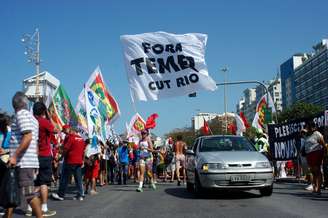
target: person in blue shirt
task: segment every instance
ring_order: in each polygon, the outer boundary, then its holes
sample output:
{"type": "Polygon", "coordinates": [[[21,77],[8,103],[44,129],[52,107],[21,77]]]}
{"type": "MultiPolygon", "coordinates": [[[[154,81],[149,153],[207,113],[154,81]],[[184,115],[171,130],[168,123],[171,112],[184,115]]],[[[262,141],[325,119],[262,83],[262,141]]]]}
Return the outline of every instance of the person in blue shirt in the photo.
{"type": "Polygon", "coordinates": [[[119,146],[117,151],[118,151],[119,172],[118,184],[122,185],[122,181],[123,179],[123,184],[126,185],[128,170],[129,159],[128,154],[129,156],[129,150],[127,144],[129,143],[125,141],[122,142],[120,142],[119,146]]]}
{"type": "Polygon", "coordinates": [[[9,158],[9,153],[8,155],[9,150],[9,146],[11,134],[10,127],[9,128],[10,122],[10,117],[5,113],[0,113],[0,185],[2,180],[2,179],[7,168],[6,167],[6,162],[9,158]]]}
{"type": "Polygon", "coordinates": [[[9,125],[10,127],[10,117],[5,113],[0,113],[0,148],[4,150],[9,149],[10,138],[11,136],[11,131],[9,125]]]}

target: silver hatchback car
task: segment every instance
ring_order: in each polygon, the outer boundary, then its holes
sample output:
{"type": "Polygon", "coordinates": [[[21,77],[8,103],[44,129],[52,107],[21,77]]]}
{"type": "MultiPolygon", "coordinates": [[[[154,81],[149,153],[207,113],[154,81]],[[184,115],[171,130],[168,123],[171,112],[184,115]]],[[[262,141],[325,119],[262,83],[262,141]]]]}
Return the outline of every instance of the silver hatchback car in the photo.
{"type": "Polygon", "coordinates": [[[187,151],[186,156],[187,187],[188,191],[192,191],[197,194],[201,194],[203,190],[212,188],[219,189],[234,189],[241,190],[258,189],[262,196],[271,196],[273,189],[273,168],[266,156],[256,151],[253,145],[249,142],[247,138],[239,136],[221,135],[214,135],[210,136],[203,136],[196,139],[192,149],[187,151]]]}

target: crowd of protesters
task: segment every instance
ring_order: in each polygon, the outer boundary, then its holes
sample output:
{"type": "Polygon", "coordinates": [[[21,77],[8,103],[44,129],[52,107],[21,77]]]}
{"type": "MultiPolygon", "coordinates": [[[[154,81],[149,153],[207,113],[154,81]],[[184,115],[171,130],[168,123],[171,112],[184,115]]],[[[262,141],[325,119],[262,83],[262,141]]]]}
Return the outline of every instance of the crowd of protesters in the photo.
{"type": "MultiPolygon", "coordinates": [[[[17,92],[12,99],[12,105],[15,112],[12,118],[5,113],[0,113],[0,181],[9,167],[17,169],[19,188],[27,204],[25,212],[26,216],[46,217],[55,215],[57,212],[48,208],[49,189],[51,185],[57,189],[51,193],[52,199],[63,201],[69,184],[74,184],[76,189],[76,195],[73,199],[83,201],[86,194],[94,195],[98,194],[97,186],[112,185],[126,185],[129,179],[136,184],[136,192],[142,192],[147,183],[151,189],[156,190],[157,179],[161,179],[165,183],[168,178],[171,183],[177,178],[177,184],[181,186],[180,175],[181,170],[184,184],[186,180],[184,153],[187,147],[180,135],[175,144],[170,137],[163,146],[155,147],[148,130],[142,130],[138,143],[132,140],[115,140],[103,142],[96,136],[90,139],[84,139],[77,129],[67,124],[58,129],[50,121],[46,105],[41,102],[37,102],[33,105],[32,112],[28,109],[29,101],[23,92],[17,92]],[[88,153],[90,147],[96,147],[99,152],[88,153]]],[[[5,208],[3,217],[13,217],[14,208],[5,208]]]]}
{"type": "MultiPolygon", "coordinates": [[[[11,117],[4,113],[0,113],[0,184],[8,167],[15,168],[18,174],[18,181],[20,190],[27,203],[26,216],[46,217],[55,215],[57,212],[48,208],[49,187],[52,185],[57,189],[51,193],[53,199],[63,201],[69,184],[74,184],[76,193],[75,200],[83,201],[86,195],[98,195],[97,186],[112,185],[125,185],[129,182],[135,185],[137,192],[142,192],[148,185],[151,190],[156,190],[156,185],[159,180],[173,182],[176,178],[178,186],[186,182],[185,161],[185,154],[187,147],[181,136],[177,136],[176,141],[171,138],[167,139],[164,145],[156,147],[147,129],[142,130],[136,141],[131,138],[102,141],[97,135],[90,138],[83,138],[77,129],[67,124],[58,129],[50,121],[46,105],[41,102],[36,102],[30,112],[28,108],[28,98],[21,92],[17,92],[12,99],[12,105],[15,112],[11,117]]],[[[320,195],[322,188],[328,188],[328,150],[322,134],[317,131],[313,122],[308,122],[305,129],[301,130],[301,146],[299,150],[299,160],[291,161],[277,163],[276,169],[283,169],[288,174],[303,175],[309,183],[307,190],[311,190],[316,195],[320,195]]],[[[256,134],[255,148],[270,159],[270,149],[267,135],[260,130],[256,134]]],[[[4,217],[12,217],[14,208],[6,208],[4,217]]]]}
{"type": "MultiPolygon", "coordinates": [[[[305,127],[305,128],[300,131],[300,147],[298,150],[298,154],[297,158],[293,160],[283,161],[275,161],[275,166],[276,176],[279,178],[287,178],[288,176],[295,177],[299,179],[308,183],[308,185],[305,189],[312,192],[315,196],[321,195],[321,189],[328,189],[328,144],[325,143],[323,131],[318,129],[313,121],[307,121],[305,127]]],[[[268,136],[260,130],[257,133],[257,139],[255,144],[255,148],[260,152],[261,152],[265,155],[270,159],[270,147],[268,141],[268,136]]]]}

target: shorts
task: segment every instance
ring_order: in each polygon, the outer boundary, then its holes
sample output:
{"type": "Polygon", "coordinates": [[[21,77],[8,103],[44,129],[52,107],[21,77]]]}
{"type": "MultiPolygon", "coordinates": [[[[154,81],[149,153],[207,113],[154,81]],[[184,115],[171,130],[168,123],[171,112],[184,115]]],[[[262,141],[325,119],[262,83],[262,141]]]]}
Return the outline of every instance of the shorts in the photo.
{"type": "Polygon", "coordinates": [[[153,159],[152,158],[148,158],[146,159],[140,159],[139,161],[139,165],[144,166],[145,166],[149,169],[152,169],[153,167],[153,159]]]}
{"type": "Polygon", "coordinates": [[[159,164],[157,167],[157,172],[162,173],[164,172],[166,167],[165,164],[159,164]]]}
{"type": "Polygon", "coordinates": [[[101,171],[105,171],[106,169],[106,160],[105,159],[101,159],[100,162],[100,169],[101,171]]]}
{"type": "Polygon", "coordinates": [[[157,165],[153,163],[152,170],[153,173],[156,174],[157,174],[157,165]]]}
{"type": "Polygon", "coordinates": [[[86,178],[92,180],[90,179],[94,179],[98,177],[99,173],[99,160],[95,160],[94,164],[92,166],[88,166],[86,170],[85,176],[86,178]]]}
{"type": "Polygon", "coordinates": [[[176,170],[176,166],[175,162],[172,161],[167,167],[167,171],[172,172],[174,172],[176,170]]]}
{"type": "Polygon", "coordinates": [[[309,167],[311,168],[316,167],[320,167],[322,163],[324,155],[324,154],[323,150],[316,150],[318,151],[313,151],[307,154],[306,155],[307,162],[309,167]]]}
{"type": "Polygon", "coordinates": [[[37,194],[35,191],[34,183],[35,173],[36,169],[32,168],[18,168],[19,187],[21,189],[22,195],[26,198],[27,202],[31,201],[33,198],[37,196],[37,194]]]}
{"type": "Polygon", "coordinates": [[[134,157],[133,159],[129,159],[129,165],[133,165],[134,166],[136,162],[136,159],[134,157]]]}
{"type": "Polygon", "coordinates": [[[306,175],[310,173],[309,170],[306,158],[304,157],[300,157],[301,167],[302,167],[303,175],[306,175]]]}
{"type": "Polygon", "coordinates": [[[185,167],[185,155],[181,154],[177,154],[175,160],[176,158],[176,169],[180,169],[180,164],[184,169],[185,167]]]}
{"type": "Polygon", "coordinates": [[[50,186],[52,181],[52,158],[51,156],[49,157],[39,157],[39,171],[35,182],[35,186],[39,186],[44,185],[50,186]]]}

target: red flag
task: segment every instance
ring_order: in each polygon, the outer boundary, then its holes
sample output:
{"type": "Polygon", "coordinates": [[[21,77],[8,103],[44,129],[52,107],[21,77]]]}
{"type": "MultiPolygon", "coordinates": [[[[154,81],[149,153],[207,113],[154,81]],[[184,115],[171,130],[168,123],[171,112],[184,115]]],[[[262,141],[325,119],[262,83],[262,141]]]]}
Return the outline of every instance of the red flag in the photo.
{"type": "Polygon", "coordinates": [[[236,135],[237,128],[235,124],[231,123],[230,123],[227,128],[228,128],[229,132],[233,134],[234,135],[236,135]]]}
{"type": "Polygon", "coordinates": [[[205,135],[209,135],[210,131],[209,126],[206,120],[204,118],[204,124],[202,128],[202,133],[205,135]]]}
{"type": "Polygon", "coordinates": [[[147,120],[146,123],[145,128],[148,129],[152,129],[156,127],[156,119],[159,117],[157,113],[153,113],[155,114],[150,115],[147,120]]]}
{"type": "Polygon", "coordinates": [[[240,117],[242,118],[242,122],[243,121],[246,128],[246,129],[250,128],[250,126],[243,112],[240,112],[240,117]]]}

